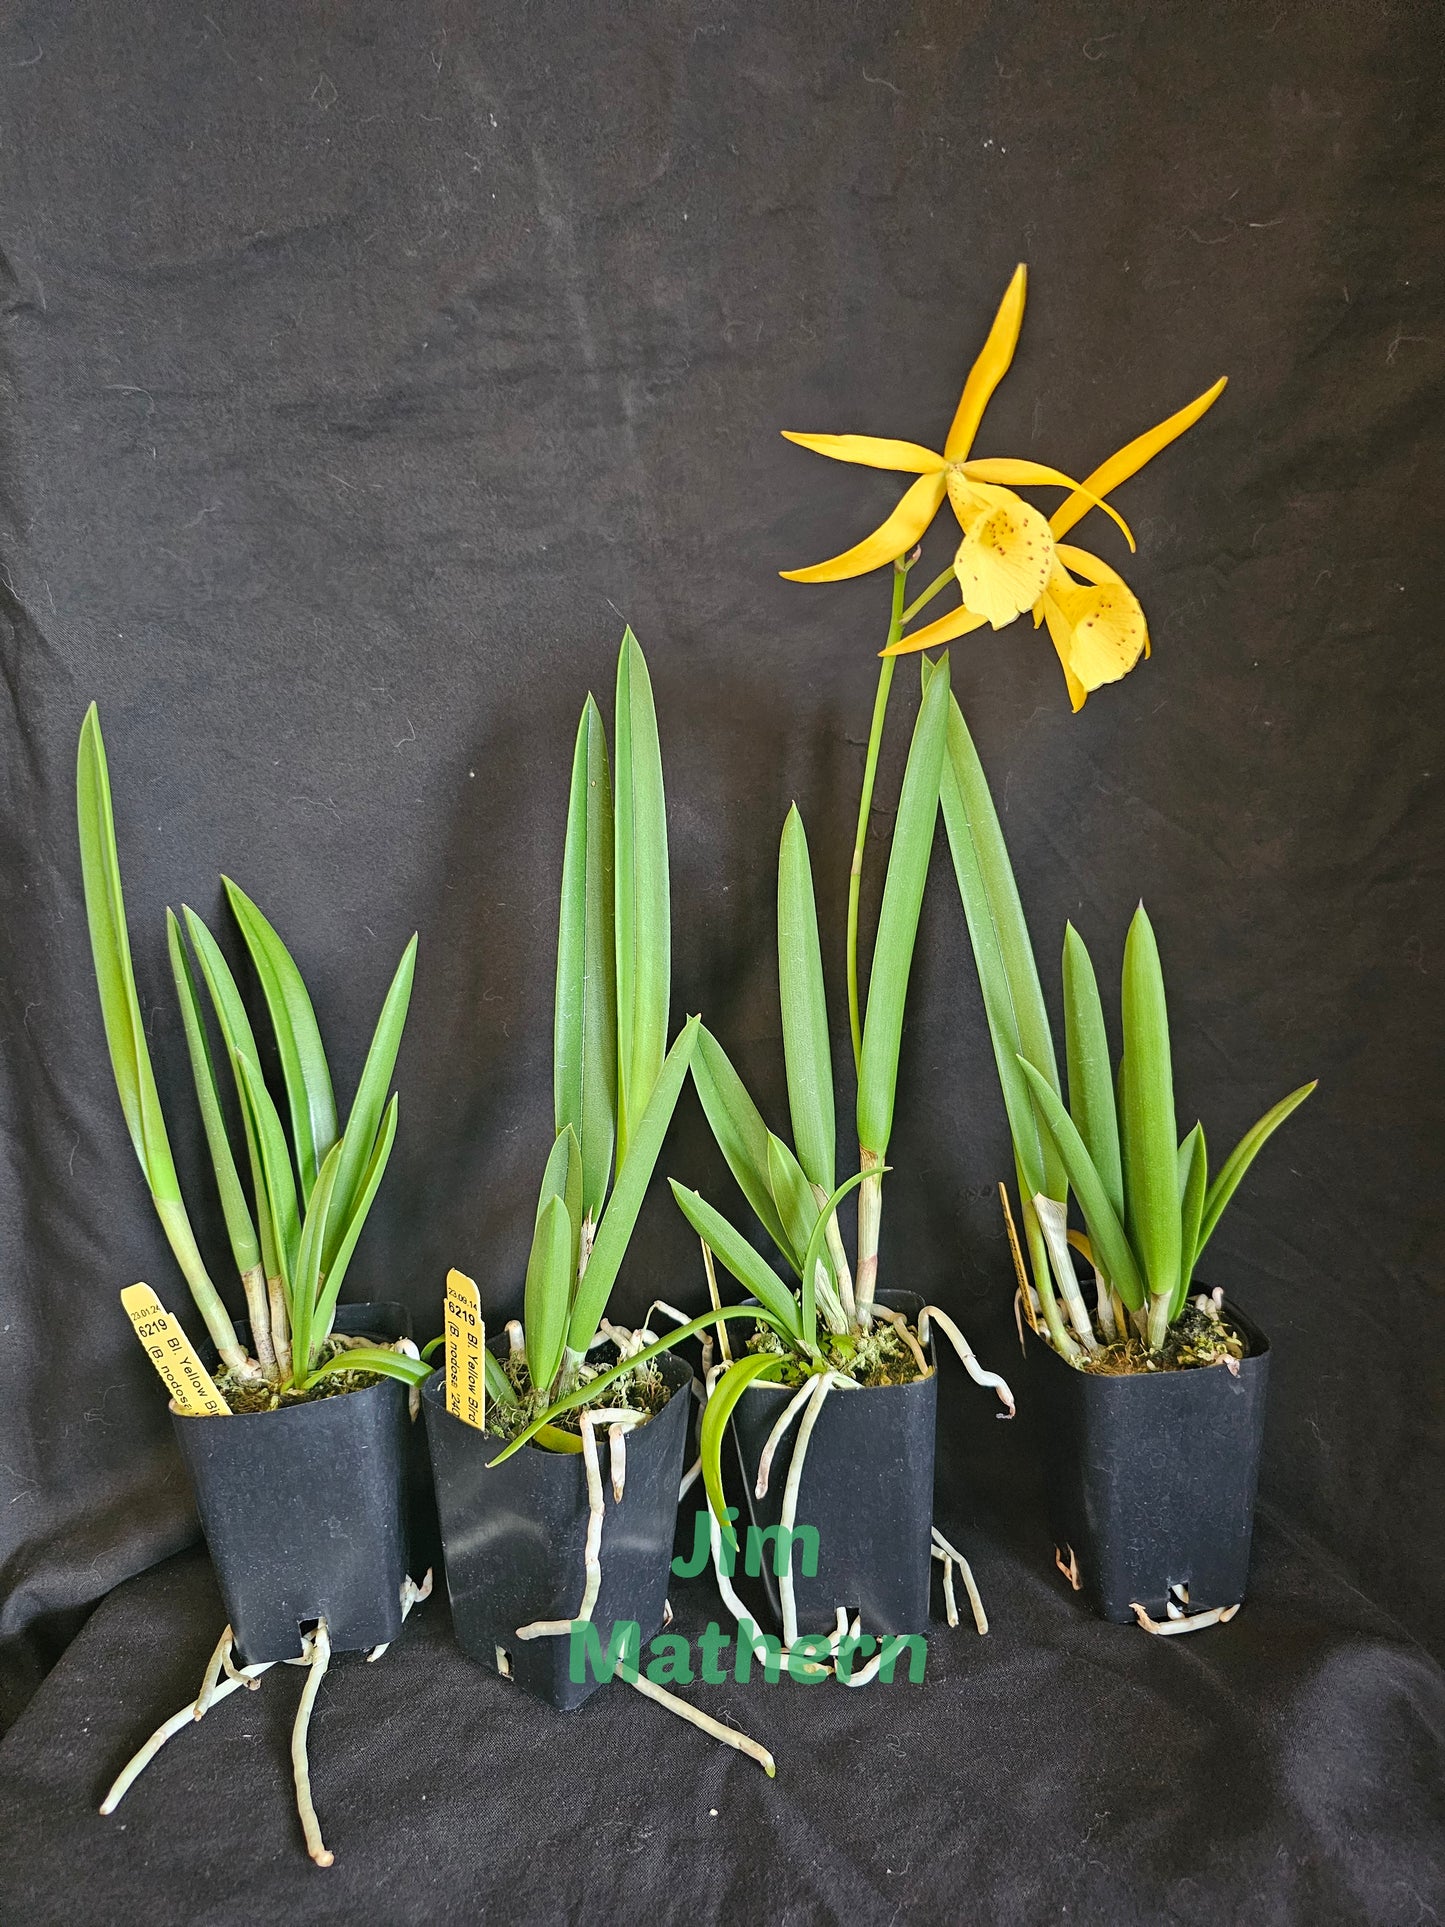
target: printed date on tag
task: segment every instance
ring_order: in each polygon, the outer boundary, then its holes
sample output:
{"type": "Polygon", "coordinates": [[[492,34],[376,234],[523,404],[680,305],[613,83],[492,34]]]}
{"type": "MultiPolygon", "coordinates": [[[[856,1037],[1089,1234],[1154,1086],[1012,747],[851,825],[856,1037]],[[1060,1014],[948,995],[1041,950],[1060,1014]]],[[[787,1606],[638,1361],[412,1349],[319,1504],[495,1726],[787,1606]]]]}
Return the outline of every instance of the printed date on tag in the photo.
{"type": "Polygon", "coordinates": [[[448,1272],[444,1312],[446,1363],[446,1410],[477,1430],[484,1430],[486,1414],[484,1363],[485,1335],[478,1288],[473,1280],[454,1268],[448,1272]]]}
{"type": "Polygon", "coordinates": [[[121,1301],[136,1333],[171,1396],[177,1411],[189,1417],[230,1415],[230,1409],[178,1323],[162,1306],[152,1288],[139,1282],[122,1290],[121,1301]]]}

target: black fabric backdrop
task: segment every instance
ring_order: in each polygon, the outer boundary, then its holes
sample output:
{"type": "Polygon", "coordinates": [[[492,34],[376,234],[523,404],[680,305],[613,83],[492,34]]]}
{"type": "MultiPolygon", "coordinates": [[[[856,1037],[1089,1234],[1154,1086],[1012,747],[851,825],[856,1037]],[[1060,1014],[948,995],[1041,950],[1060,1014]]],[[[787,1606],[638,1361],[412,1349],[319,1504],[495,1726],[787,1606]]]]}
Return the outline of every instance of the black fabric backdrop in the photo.
{"type": "MultiPolygon", "coordinates": [[[[643,1906],[662,1919],[1432,1919],[1441,1905],[1439,972],[1440,28],[1430,5],[874,4],[177,5],[15,5],[0,22],[5,294],[3,497],[3,1343],[0,1347],[0,1652],[10,1713],[113,1586],[0,1753],[18,1817],[4,1893],[22,1919],[588,1919],[643,1906]],[[181,1552],[195,1530],[158,1389],[116,1302],[135,1277],[185,1301],[123,1133],[92,985],[74,841],[73,751],[85,702],[102,704],[143,994],[191,1204],[217,1253],[162,944],[166,902],[217,914],[223,869],[256,894],[301,957],[344,1092],[406,934],[422,934],[397,1150],[352,1280],[436,1323],[446,1266],[472,1271],[493,1311],[513,1310],[550,1119],[550,980],[570,734],[587,687],[606,697],[624,616],[648,650],[663,732],[673,852],[676,1014],[700,1008],[781,1118],[772,914],[776,834],[792,797],[810,826],[842,1066],[841,929],[848,849],[887,580],[806,589],[777,580],[881,520],[897,484],[789,448],[781,426],[936,439],[1016,259],[1033,274],[1022,347],[978,444],[1080,472],[1225,371],[1232,385],[1207,421],[1124,491],[1155,659],[1072,718],[1051,649],[1025,624],[955,646],[953,675],[992,778],[1047,977],[1070,915],[1113,982],[1127,916],[1141,894],[1156,921],[1172,996],[1182,1121],[1201,1115],[1217,1152],[1285,1088],[1318,1074],[1321,1089],[1265,1155],[1218,1235],[1209,1268],[1272,1334],[1276,1353],[1254,1593],[1229,1629],[1167,1644],[1086,1621],[1052,1570],[1026,1425],[999,1427],[957,1372],[945,1374],[939,1521],[975,1555],[995,1631],[937,1633],[924,1689],[699,1694],[775,1746],[777,1785],[617,1687],[566,1728],[457,1659],[435,1601],[381,1666],[347,1662],[323,1692],[314,1752],[337,1871],[308,1868],[286,1808],[287,1675],[184,1737],[111,1823],[93,1805],[130,1747],[192,1689],[220,1619],[204,1558],[181,1552]]],[[[886,1277],[927,1287],[1007,1371],[1011,1277],[993,1190],[1008,1151],[961,914],[941,838],[918,950],[885,1224],[886,1277]]],[[[695,1244],[661,1193],[648,1208],[617,1302],[701,1302],[695,1244]]],[[[871,849],[876,884],[916,683],[901,675],[871,849]]],[[[728,1195],[690,1098],[664,1168],[728,1195]]],[[[709,1616],[702,1585],[679,1589],[689,1625],[709,1616]]]]}

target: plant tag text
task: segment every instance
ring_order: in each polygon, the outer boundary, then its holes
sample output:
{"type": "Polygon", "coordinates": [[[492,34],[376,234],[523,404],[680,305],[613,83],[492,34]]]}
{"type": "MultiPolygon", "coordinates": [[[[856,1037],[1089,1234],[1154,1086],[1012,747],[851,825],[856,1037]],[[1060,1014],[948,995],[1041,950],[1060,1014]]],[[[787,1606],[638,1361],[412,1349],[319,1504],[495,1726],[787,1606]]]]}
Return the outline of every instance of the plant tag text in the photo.
{"type": "Polygon", "coordinates": [[[121,1291],[122,1303],[136,1333],[169,1392],[177,1412],[187,1416],[230,1415],[230,1409],[175,1318],[162,1307],[152,1288],[139,1282],[121,1291]]]}
{"type": "Polygon", "coordinates": [[[485,1387],[484,1364],[485,1332],[476,1282],[454,1268],[447,1275],[444,1317],[446,1360],[446,1410],[472,1428],[485,1430],[485,1387]]]}

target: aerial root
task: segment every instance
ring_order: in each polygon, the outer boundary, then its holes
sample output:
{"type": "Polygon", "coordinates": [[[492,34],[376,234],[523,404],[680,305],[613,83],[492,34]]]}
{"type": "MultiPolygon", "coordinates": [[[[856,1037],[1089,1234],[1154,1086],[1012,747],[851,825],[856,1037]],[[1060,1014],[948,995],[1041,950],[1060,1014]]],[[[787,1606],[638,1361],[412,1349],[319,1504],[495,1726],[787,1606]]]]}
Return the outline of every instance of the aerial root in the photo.
{"type": "Polygon", "coordinates": [[[710,1736],[755,1760],[772,1779],[776,1776],[776,1766],[771,1752],[747,1735],[716,1720],[639,1674],[635,1677],[628,1676],[628,1683],[650,1700],[695,1726],[710,1736]]]}
{"type": "Polygon", "coordinates": [[[1238,1612],[1241,1602],[1225,1607],[1219,1607],[1187,1616],[1168,1618],[1162,1622],[1154,1620],[1143,1606],[1136,1602],[1130,1604],[1139,1625],[1148,1633],[1162,1636],[1186,1633],[1204,1629],[1212,1625],[1228,1623],[1238,1612]]]}
{"type": "Polygon", "coordinates": [[[965,1556],[934,1526],[932,1530],[932,1554],[944,1563],[944,1586],[949,1626],[957,1627],[959,1620],[952,1582],[952,1569],[955,1564],[959,1568],[969,1600],[977,1631],[980,1636],[987,1636],[990,1628],[986,1612],[969,1563],[965,1556]]]}
{"type": "Polygon", "coordinates": [[[999,1375],[988,1371],[980,1365],[970,1345],[954,1321],[937,1307],[929,1305],[918,1315],[919,1337],[926,1343],[929,1320],[935,1321],[949,1340],[971,1378],[982,1387],[993,1389],[1006,1409],[1000,1416],[1014,1418],[1016,1409],[1013,1395],[1006,1381],[999,1375]]]}
{"type": "Polygon", "coordinates": [[[297,1807],[309,1856],[320,1868],[333,1865],[334,1856],[324,1843],[311,1794],[307,1740],[310,1720],[319,1688],[330,1661],[330,1644],[324,1617],[318,1620],[315,1630],[305,1638],[303,1652],[308,1671],[292,1731],[291,1754],[297,1807]]]}

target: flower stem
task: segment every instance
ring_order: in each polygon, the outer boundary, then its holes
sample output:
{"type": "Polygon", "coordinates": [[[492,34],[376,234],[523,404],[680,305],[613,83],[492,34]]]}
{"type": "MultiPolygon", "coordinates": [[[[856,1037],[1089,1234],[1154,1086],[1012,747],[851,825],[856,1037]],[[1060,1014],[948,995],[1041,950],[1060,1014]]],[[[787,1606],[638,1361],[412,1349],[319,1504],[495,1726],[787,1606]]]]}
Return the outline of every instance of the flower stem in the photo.
{"type": "Polygon", "coordinates": [[[915,601],[902,611],[900,622],[905,625],[955,578],[954,568],[951,563],[923,592],[915,601]]]}
{"type": "MultiPolygon", "coordinates": [[[[850,874],[847,916],[847,981],[850,1023],[856,1071],[861,1067],[862,1035],[857,962],[857,941],[863,860],[884,723],[896,658],[884,656],[881,661],[866,755],[850,874]]],[[[900,638],[903,619],[903,598],[910,562],[903,557],[895,560],[888,646],[900,638]]]]}

